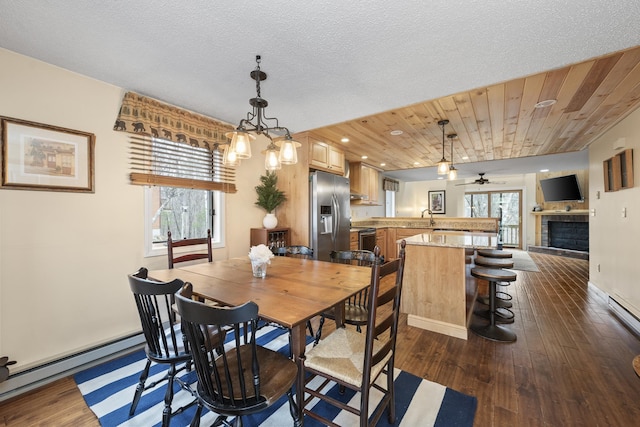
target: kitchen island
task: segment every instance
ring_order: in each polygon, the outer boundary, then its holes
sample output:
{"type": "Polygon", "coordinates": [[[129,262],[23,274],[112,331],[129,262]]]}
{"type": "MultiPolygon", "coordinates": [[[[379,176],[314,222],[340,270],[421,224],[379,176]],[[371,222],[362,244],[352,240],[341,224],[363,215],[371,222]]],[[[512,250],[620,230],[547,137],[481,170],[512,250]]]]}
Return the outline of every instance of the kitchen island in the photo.
{"type": "Polygon", "coordinates": [[[408,325],[467,340],[467,330],[477,292],[476,279],[471,276],[470,271],[473,266],[472,260],[467,259],[466,251],[481,248],[495,248],[498,242],[496,233],[483,232],[441,231],[431,231],[405,238],[406,242],[406,259],[401,304],[401,312],[408,314],[408,325]]]}
{"type": "Polygon", "coordinates": [[[423,233],[432,232],[445,232],[454,231],[471,232],[498,233],[498,220],[495,218],[469,218],[447,217],[434,218],[408,217],[374,217],[362,220],[352,221],[352,227],[365,228],[374,228],[376,231],[376,244],[381,247],[382,254],[388,259],[396,258],[398,253],[397,241],[409,237],[423,233]],[[384,237],[384,243],[381,241],[384,237]]]}

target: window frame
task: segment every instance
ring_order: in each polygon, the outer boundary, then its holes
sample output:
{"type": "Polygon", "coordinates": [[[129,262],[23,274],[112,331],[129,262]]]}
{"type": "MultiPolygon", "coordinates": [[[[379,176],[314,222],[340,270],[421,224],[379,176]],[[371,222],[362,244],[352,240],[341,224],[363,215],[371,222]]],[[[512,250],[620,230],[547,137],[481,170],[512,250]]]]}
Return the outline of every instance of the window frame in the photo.
{"type": "MultiPolygon", "coordinates": [[[[152,190],[153,186],[144,186],[144,257],[167,256],[167,248],[166,243],[153,243],[153,232],[151,219],[156,210],[152,206],[152,190]]],[[[225,247],[225,192],[214,190],[201,190],[204,191],[209,191],[212,202],[212,208],[216,214],[210,216],[212,235],[212,249],[219,249],[225,247]]],[[[179,253],[187,251],[206,249],[206,245],[202,245],[202,247],[178,248],[174,250],[174,253],[179,253]]]]}

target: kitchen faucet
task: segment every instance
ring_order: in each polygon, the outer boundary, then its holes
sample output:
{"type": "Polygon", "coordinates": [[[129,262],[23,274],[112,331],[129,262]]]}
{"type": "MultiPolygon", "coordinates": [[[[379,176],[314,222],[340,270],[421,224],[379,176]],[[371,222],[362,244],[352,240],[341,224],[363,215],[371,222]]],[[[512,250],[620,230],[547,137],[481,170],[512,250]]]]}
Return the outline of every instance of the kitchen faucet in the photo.
{"type": "Polygon", "coordinates": [[[427,208],[421,211],[421,218],[424,218],[424,214],[427,210],[430,215],[430,220],[429,225],[431,226],[435,225],[435,222],[433,218],[433,212],[431,209],[427,208]]]}

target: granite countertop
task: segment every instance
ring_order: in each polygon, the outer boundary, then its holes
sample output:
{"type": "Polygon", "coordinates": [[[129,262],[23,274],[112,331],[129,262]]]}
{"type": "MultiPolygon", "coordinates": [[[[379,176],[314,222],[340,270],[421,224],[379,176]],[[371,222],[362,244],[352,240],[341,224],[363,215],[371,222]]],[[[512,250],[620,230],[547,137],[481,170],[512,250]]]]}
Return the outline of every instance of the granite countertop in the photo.
{"type": "Polygon", "coordinates": [[[375,217],[364,220],[352,221],[352,228],[361,228],[365,227],[382,228],[421,228],[433,230],[452,230],[482,232],[488,232],[492,233],[497,232],[498,222],[497,218],[468,218],[446,217],[434,217],[434,225],[430,224],[430,218],[398,217],[391,218],[383,217],[375,217]]]}
{"type": "Polygon", "coordinates": [[[498,243],[497,234],[493,233],[481,232],[434,231],[420,234],[406,238],[405,240],[407,245],[424,246],[448,247],[463,248],[496,248],[498,243]]]}

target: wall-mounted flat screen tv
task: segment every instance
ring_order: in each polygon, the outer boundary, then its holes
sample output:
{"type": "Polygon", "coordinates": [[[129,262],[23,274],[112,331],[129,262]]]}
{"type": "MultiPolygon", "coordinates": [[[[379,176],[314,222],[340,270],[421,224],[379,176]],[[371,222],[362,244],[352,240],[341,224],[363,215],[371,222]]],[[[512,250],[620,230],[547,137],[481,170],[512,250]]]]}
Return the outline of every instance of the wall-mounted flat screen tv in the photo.
{"type": "Polygon", "coordinates": [[[577,178],[578,177],[574,174],[546,179],[541,179],[540,182],[545,202],[581,201],[584,200],[577,178]]]}

